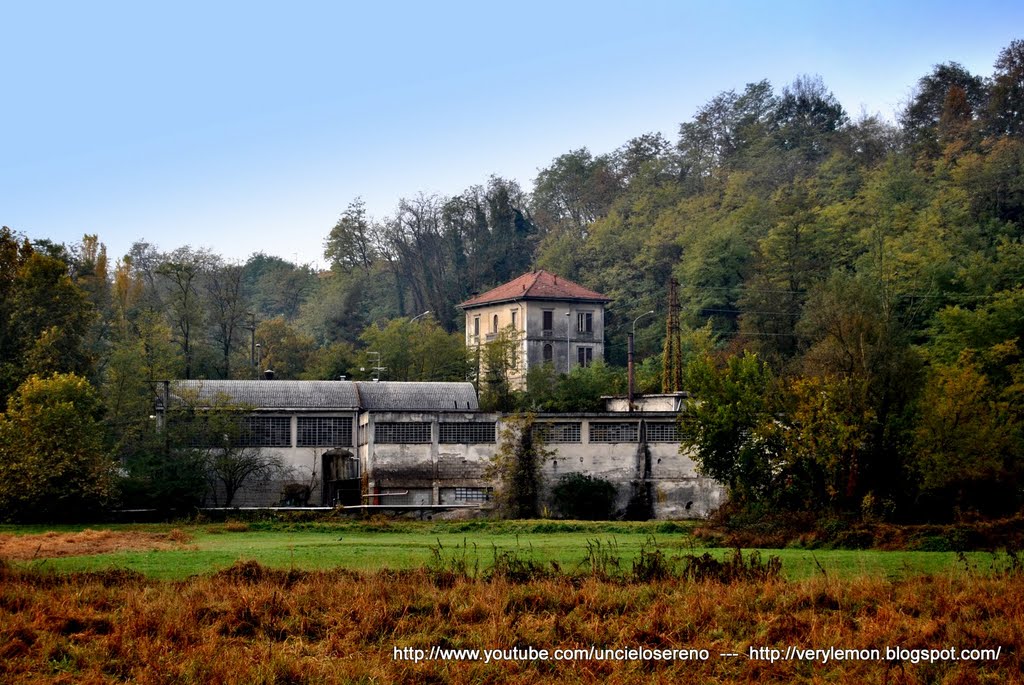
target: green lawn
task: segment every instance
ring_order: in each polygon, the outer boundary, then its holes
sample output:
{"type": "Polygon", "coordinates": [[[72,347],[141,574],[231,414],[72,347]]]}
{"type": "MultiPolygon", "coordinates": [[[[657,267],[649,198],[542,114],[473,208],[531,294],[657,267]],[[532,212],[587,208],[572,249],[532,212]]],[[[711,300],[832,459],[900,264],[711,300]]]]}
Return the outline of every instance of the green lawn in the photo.
{"type": "MultiPolygon", "coordinates": [[[[491,563],[495,550],[508,551],[542,562],[556,561],[564,571],[581,568],[591,546],[618,558],[623,569],[628,571],[642,546],[653,540],[668,557],[707,551],[719,557],[728,550],[696,548],[687,524],[641,523],[476,522],[466,523],[397,522],[393,523],[286,524],[252,524],[249,531],[229,532],[223,524],[177,525],[95,525],[94,529],[165,531],[177,527],[194,537],[189,549],[143,552],[126,552],[19,562],[18,566],[65,571],[129,568],[158,579],[181,579],[225,568],[240,560],[255,560],[269,567],[315,569],[341,567],[363,570],[414,568],[429,563],[438,547],[443,559],[466,556],[472,566],[477,559],[482,569],[491,563]]],[[[884,552],[878,551],[781,549],[761,550],[762,558],[775,554],[781,558],[785,576],[794,579],[824,573],[842,577],[868,576],[899,577],[924,573],[964,571],[967,564],[983,572],[991,567],[994,555],[980,552],[968,553],[963,560],[954,552],[884,552]]],[[[56,528],[4,526],[0,532],[37,533],[56,528]]],[[[63,531],[80,531],[81,527],[59,527],[63,531]]]]}

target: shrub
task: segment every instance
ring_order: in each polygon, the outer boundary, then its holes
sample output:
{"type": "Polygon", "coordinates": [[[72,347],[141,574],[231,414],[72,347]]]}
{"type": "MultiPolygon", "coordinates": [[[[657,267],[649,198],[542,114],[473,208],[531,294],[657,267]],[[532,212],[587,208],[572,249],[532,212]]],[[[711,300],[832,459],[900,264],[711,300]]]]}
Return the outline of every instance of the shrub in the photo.
{"type": "Polygon", "coordinates": [[[616,491],[615,486],[607,480],[580,473],[571,473],[562,476],[552,491],[555,508],[565,518],[584,520],[606,520],[612,518],[615,509],[616,491]]]}

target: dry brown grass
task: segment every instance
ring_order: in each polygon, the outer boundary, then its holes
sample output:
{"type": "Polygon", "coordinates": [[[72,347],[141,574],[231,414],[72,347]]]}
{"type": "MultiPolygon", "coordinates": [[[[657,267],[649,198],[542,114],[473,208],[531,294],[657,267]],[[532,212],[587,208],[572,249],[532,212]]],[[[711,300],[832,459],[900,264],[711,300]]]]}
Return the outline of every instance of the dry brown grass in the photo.
{"type": "Polygon", "coordinates": [[[181,549],[191,540],[191,536],[178,529],[165,533],[153,533],[134,531],[86,530],[75,533],[60,533],[51,531],[46,533],[22,535],[0,534],[0,559],[21,560],[99,554],[121,551],[136,551],[181,549]]]}
{"type": "Polygon", "coordinates": [[[552,577],[517,583],[498,577],[488,582],[458,578],[441,586],[429,571],[374,573],[280,571],[248,562],[211,576],[173,583],[150,581],[135,573],[110,572],[53,576],[0,568],[0,683],[393,683],[540,683],[742,682],[972,683],[1020,683],[1024,637],[1024,585],[1019,578],[979,577],[966,574],[895,581],[815,579],[804,581],[683,582],[677,579],[644,583],[609,582],[593,578],[552,577]],[[511,662],[429,661],[417,664],[392,658],[394,646],[428,649],[433,645],[473,648],[624,646],[706,648],[711,654],[709,661],[645,662],[633,661],[511,662]],[[722,651],[746,653],[749,646],[787,647],[865,648],[901,645],[908,648],[1003,647],[1000,660],[986,663],[764,662],[718,656],[722,651]]]}

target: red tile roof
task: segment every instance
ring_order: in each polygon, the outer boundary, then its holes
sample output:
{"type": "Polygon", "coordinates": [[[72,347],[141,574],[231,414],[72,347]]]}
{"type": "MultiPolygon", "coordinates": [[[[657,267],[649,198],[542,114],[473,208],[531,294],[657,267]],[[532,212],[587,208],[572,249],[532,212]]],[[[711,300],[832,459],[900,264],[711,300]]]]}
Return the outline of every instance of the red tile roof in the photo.
{"type": "Polygon", "coordinates": [[[558,300],[582,300],[596,302],[609,302],[610,298],[546,271],[541,270],[526,273],[511,281],[461,303],[460,308],[470,308],[498,302],[525,299],[558,300]]]}

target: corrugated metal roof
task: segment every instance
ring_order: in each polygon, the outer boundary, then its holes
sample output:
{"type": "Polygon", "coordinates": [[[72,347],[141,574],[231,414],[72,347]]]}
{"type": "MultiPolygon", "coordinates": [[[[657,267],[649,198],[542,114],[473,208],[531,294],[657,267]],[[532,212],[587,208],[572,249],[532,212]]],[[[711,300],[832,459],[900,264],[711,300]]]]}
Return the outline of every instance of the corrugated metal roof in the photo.
{"type": "Polygon", "coordinates": [[[296,381],[282,380],[268,381],[224,380],[181,380],[172,382],[172,393],[178,398],[186,397],[204,403],[212,403],[222,398],[231,403],[257,409],[359,409],[358,399],[354,381],[296,381]]]}
{"type": "Polygon", "coordinates": [[[379,411],[388,410],[462,410],[477,411],[479,407],[475,391],[471,383],[409,382],[358,382],[362,409],[379,411]]]}
{"type": "Polygon", "coordinates": [[[247,380],[180,380],[172,382],[172,393],[176,399],[193,398],[204,404],[222,400],[252,409],[367,410],[405,410],[426,411],[449,410],[478,411],[479,407],[473,385],[468,383],[331,381],[247,380]]]}

